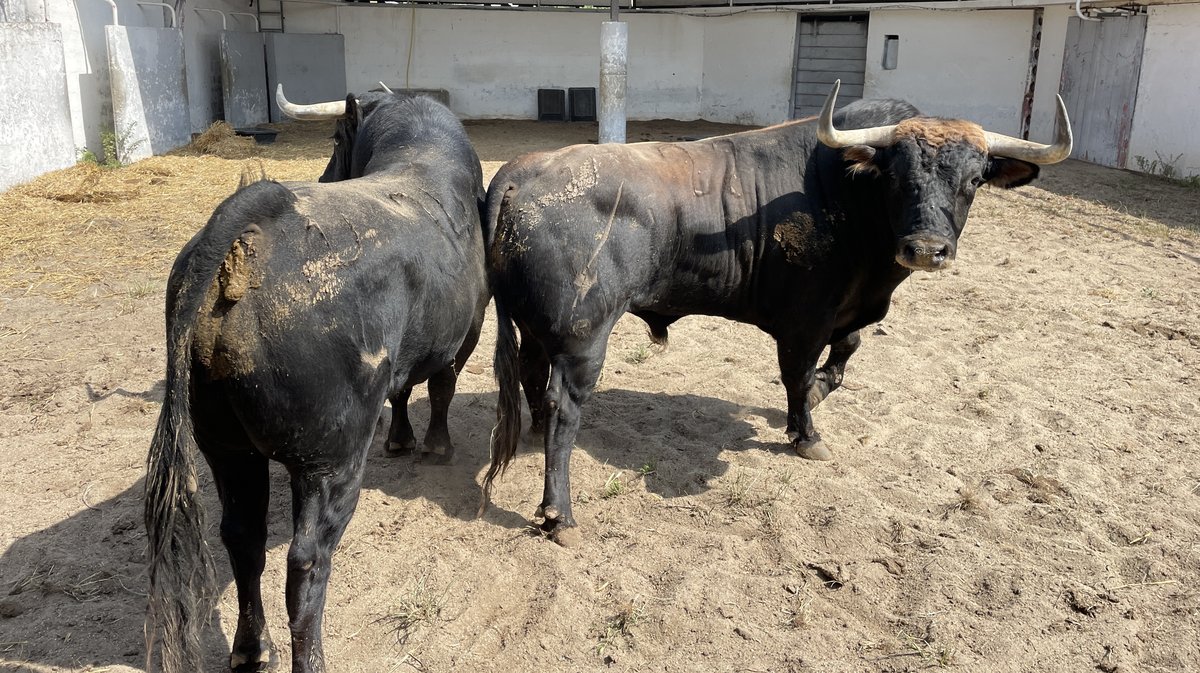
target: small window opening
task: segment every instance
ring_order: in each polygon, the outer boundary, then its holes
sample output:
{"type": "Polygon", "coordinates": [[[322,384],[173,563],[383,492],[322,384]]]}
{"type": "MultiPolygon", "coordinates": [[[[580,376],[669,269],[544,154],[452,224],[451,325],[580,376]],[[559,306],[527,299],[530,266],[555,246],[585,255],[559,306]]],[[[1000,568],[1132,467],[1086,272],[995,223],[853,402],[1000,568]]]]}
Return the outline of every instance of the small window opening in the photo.
{"type": "Polygon", "coordinates": [[[898,35],[885,35],[885,40],[883,53],[882,66],[884,70],[893,70],[897,68],[899,41],[898,35]]]}

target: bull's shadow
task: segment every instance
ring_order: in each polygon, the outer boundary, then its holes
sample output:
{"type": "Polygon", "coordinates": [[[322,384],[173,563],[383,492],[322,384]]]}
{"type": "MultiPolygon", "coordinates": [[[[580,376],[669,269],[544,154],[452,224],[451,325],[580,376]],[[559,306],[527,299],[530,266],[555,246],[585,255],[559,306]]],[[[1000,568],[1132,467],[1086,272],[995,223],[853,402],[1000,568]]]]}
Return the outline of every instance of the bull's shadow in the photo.
{"type": "MultiPolygon", "coordinates": [[[[761,449],[789,453],[787,443],[764,443],[756,438],[756,431],[746,418],[760,415],[773,427],[782,428],[786,421],[784,411],[745,406],[729,401],[689,394],[677,395],[619,389],[599,389],[585,406],[575,453],[584,452],[615,470],[643,471],[650,466],[655,477],[645,480],[646,489],[667,498],[704,492],[708,478],[724,474],[728,466],[719,456],[725,450],[761,449]]],[[[461,393],[455,396],[450,412],[451,433],[458,450],[453,465],[429,466],[407,458],[386,456],[381,446],[387,430],[386,414],[377,431],[363,486],[402,499],[424,498],[437,505],[450,517],[466,521],[475,519],[478,506],[478,483],[489,459],[488,442],[495,419],[495,393],[461,393]]],[[[483,515],[487,522],[515,529],[524,528],[542,494],[542,478],[526,479],[514,471],[497,482],[496,489],[518,489],[531,504],[528,511],[512,512],[493,503],[483,515]]],[[[519,453],[542,453],[542,436],[530,436],[527,409],[523,411],[523,435],[519,453]]],[[[412,401],[410,409],[416,434],[420,438],[429,409],[427,398],[412,401]]],[[[603,485],[577,481],[577,490],[597,493],[603,485]]]]}
{"type": "MultiPolygon", "coordinates": [[[[51,526],[15,540],[0,559],[0,670],[35,670],[50,668],[83,668],[122,665],[140,669],[145,659],[142,625],[145,606],[144,533],[142,526],[142,479],[104,502],[88,502],[86,509],[51,526]]],[[[668,498],[707,490],[707,478],[723,474],[728,466],[719,456],[721,451],[757,448],[786,452],[786,444],[760,444],[745,417],[760,414],[774,427],[784,423],[783,411],[754,409],[707,397],[610,389],[598,391],[586,407],[577,445],[585,452],[614,469],[637,470],[647,464],[655,465],[654,477],[644,480],[647,488],[668,498]]],[[[478,477],[488,461],[488,440],[494,420],[495,392],[457,394],[450,411],[451,433],[458,451],[451,466],[424,465],[410,458],[388,456],[384,451],[388,412],[379,424],[369,458],[364,486],[401,499],[425,498],[455,519],[473,520],[478,506],[478,477]]],[[[268,546],[275,549],[290,542],[290,493],[285,470],[273,464],[268,546]]],[[[221,591],[227,590],[233,578],[216,530],[220,512],[210,474],[202,468],[201,496],[209,515],[208,542],[213,545],[221,591]]],[[[204,670],[226,670],[230,635],[214,627],[206,631],[204,670]]],[[[535,504],[541,498],[541,480],[512,473],[496,487],[519,490],[524,501],[535,504]]],[[[484,520],[504,528],[521,530],[532,512],[514,512],[492,504],[484,520]]],[[[430,409],[421,387],[409,408],[418,437],[422,436],[430,409]]],[[[576,491],[597,493],[602,485],[579,480],[576,491]]],[[[161,399],[161,385],[138,396],[161,399]]],[[[287,630],[276,624],[277,637],[286,637],[287,630]]],[[[284,587],[264,586],[264,592],[282,591],[284,587]]],[[[541,453],[540,444],[521,451],[541,453]]]]}

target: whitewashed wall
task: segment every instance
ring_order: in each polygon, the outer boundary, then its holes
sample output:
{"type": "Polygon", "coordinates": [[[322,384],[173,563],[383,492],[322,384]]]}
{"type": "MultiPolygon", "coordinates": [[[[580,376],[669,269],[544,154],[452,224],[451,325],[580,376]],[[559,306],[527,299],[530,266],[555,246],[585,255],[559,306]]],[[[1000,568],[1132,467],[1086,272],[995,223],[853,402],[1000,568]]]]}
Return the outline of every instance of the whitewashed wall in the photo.
{"type": "Polygon", "coordinates": [[[1034,99],[1029,138],[1034,141],[1049,142],[1054,138],[1055,122],[1057,106],[1055,97],[1060,91],[1061,77],[1068,20],[1074,15],[1073,8],[1066,6],[1052,6],[1044,9],[1041,46],[1034,92],[1034,99]]]}
{"type": "Polygon", "coordinates": [[[1200,50],[1196,43],[1200,33],[1200,4],[1153,6],[1149,8],[1142,67],[1128,155],[1128,168],[1138,169],[1136,157],[1141,156],[1148,161],[1158,160],[1172,161],[1183,177],[1200,174],[1200,133],[1197,129],[1197,111],[1200,107],[1200,50]]]}
{"type": "MultiPolygon", "coordinates": [[[[448,89],[454,111],[466,118],[535,118],[537,87],[598,86],[600,25],[606,14],[551,12],[489,12],[427,8],[403,9],[364,6],[328,7],[287,2],[285,10],[288,32],[340,32],[346,36],[347,82],[352,91],[374,87],[379,80],[404,86],[448,89]]],[[[771,124],[788,118],[796,14],[784,12],[756,16],[705,18],[676,15],[623,15],[629,26],[629,68],[627,113],[630,119],[705,119],[752,124],[771,124]]]]}
{"type": "Polygon", "coordinates": [[[914,104],[925,114],[967,119],[981,124],[993,131],[1014,135],[1020,132],[1021,109],[1026,86],[1033,21],[1033,10],[945,11],[919,10],[873,11],[870,16],[866,63],[865,96],[869,98],[902,98],[914,104]],[[891,70],[882,69],[882,57],[885,35],[899,35],[899,55],[897,67],[891,70]]]}
{"type": "MultiPolygon", "coordinates": [[[[99,153],[101,133],[112,130],[112,109],[104,26],[111,23],[111,11],[105,0],[46,0],[47,19],[62,26],[68,92],[75,146],[99,153]]],[[[214,15],[197,15],[190,10],[195,7],[205,7],[228,11],[249,11],[244,2],[236,0],[200,0],[195,3],[184,3],[184,9],[178,16],[184,35],[188,90],[192,132],[202,131],[221,111],[219,72],[216,63],[216,37],[221,29],[220,19],[214,15]]],[[[162,27],[166,25],[165,10],[155,7],[139,7],[134,0],[117,0],[121,25],[162,27]]],[[[230,29],[252,30],[250,22],[244,18],[231,17],[230,29]]]]}
{"type": "Polygon", "coordinates": [[[784,13],[745,14],[736,16],[704,19],[703,105],[699,116],[709,120],[745,124],[770,124],[787,120],[791,114],[791,83],[795,58],[796,14],[784,13]]]}
{"type": "MultiPolygon", "coordinates": [[[[192,133],[201,132],[213,121],[223,116],[219,58],[219,35],[221,31],[221,18],[210,12],[194,13],[195,8],[215,9],[226,13],[233,11],[253,14],[256,10],[244,0],[197,0],[182,3],[183,11],[181,15],[184,37],[189,106],[192,133]]],[[[239,32],[252,32],[256,29],[253,20],[244,16],[227,16],[228,30],[239,32]]],[[[77,0],[81,2],[100,2],[100,0],[77,0]]]]}

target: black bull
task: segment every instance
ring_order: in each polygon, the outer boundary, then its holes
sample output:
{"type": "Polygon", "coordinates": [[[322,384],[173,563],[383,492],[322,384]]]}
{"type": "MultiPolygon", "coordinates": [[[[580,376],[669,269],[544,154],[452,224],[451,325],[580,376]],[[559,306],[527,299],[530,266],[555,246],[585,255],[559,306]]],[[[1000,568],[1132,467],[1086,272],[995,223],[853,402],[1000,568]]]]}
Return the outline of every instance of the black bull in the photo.
{"type": "Polygon", "coordinates": [[[812,425],[811,408],[840,384],[846,361],[859,345],[858,329],[885,317],[893,291],[914,269],[939,270],[951,261],[977,187],[986,183],[1005,188],[1026,184],[1038,175],[1038,165],[990,153],[991,142],[1050,164],[1069,153],[1070,133],[1060,101],[1059,142],[1028,152],[1029,142],[992,134],[971,123],[918,116],[913,106],[897,101],[864,101],[849,105],[834,118],[845,133],[829,124],[836,87],[821,118],[693,142],[582,146],[524,156],[504,166],[489,186],[485,228],[489,229],[488,262],[499,321],[495,365],[500,390],[490,469],[484,479],[483,508],[493,481],[514,457],[521,433],[519,385],[525,389],[534,433],[545,432],[545,492],[536,515],[560,543],[573,526],[568,465],[581,414],[601,371],[610,332],[621,315],[630,311],[647,322],[654,340],[665,341],[669,324],[687,314],[716,315],[757,326],[776,339],[779,365],[787,396],[787,431],[800,455],[821,460],[832,457],[812,425]],[[852,142],[843,149],[828,146],[836,134],[852,142]],[[831,354],[819,371],[818,359],[827,345],[831,354]]]}
{"type": "Polygon", "coordinates": [[[240,612],[230,662],[235,671],[265,671],[277,656],[265,623],[259,583],[265,560],[269,458],[287,466],[292,484],[294,535],[288,552],[286,593],[294,671],[324,671],[321,626],[331,556],[356,506],[368,447],[386,398],[393,402],[391,449],[415,448],[405,406],[411,386],[429,380],[431,419],[424,449],[431,461],[446,461],[452,451],[446,418],[458,371],[476,344],[488,298],[479,211],[484,196],[480,162],[457,118],[434,101],[372,93],[348,100],[337,133],[338,144],[321,184],[260,182],[245,186],[219,206],[207,224],[179,254],[169,280],[167,298],[167,391],[149,455],[146,494],[150,595],[147,619],[148,659],[158,650],[167,673],[204,670],[197,636],[207,623],[214,588],[196,492],[196,447],[209,463],[222,505],[221,534],[233,567],[240,612]]]}

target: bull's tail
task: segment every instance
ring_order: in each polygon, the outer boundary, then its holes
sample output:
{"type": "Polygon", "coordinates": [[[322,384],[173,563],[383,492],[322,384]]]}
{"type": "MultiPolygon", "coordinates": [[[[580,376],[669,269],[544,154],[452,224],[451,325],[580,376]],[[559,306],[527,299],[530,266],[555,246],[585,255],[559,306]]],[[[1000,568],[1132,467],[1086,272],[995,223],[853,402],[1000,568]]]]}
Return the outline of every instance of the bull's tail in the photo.
{"type": "Polygon", "coordinates": [[[149,597],[145,627],[147,670],[152,672],[156,641],[160,635],[162,670],[168,673],[201,670],[200,640],[202,628],[208,621],[214,599],[215,585],[212,557],[203,537],[204,513],[197,498],[196,448],[190,410],[189,392],[191,353],[191,329],[189,325],[171,338],[168,344],[167,390],[148,456],[144,506],[148,546],[149,597]]]}
{"type": "MultiPolygon", "coordinates": [[[[494,480],[504,473],[516,454],[520,439],[521,425],[520,370],[516,329],[508,310],[502,288],[496,286],[496,280],[493,276],[491,289],[494,297],[497,320],[497,338],[494,359],[494,368],[498,385],[497,422],[491,436],[491,463],[483,481],[480,505],[476,516],[482,516],[490,501],[490,494],[494,480]]],[[[502,253],[494,240],[502,202],[510,198],[516,186],[501,179],[494,179],[488,195],[485,219],[485,232],[489,245],[489,258],[502,253]]],[[[495,263],[489,263],[489,268],[496,269],[495,263]]]]}
{"type": "Polygon", "coordinates": [[[520,438],[521,424],[520,376],[518,354],[518,347],[515,327],[499,295],[496,295],[497,339],[494,361],[494,369],[498,384],[497,422],[491,436],[491,464],[483,480],[482,495],[478,515],[482,516],[489,503],[493,481],[504,473],[516,454],[520,438]]]}
{"type": "MultiPolygon", "coordinates": [[[[149,588],[145,627],[147,671],[152,671],[157,648],[164,673],[198,672],[202,670],[201,636],[215,603],[216,586],[212,556],[204,538],[204,513],[198,497],[197,450],[190,401],[193,344],[197,317],[211,299],[210,290],[228,253],[242,235],[244,219],[223,216],[222,211],[237,199],[235,195],[219,208],[208,225],[180,254],[168,284],[166,390],[157,425],[148,453],[144,500],[149,588]]],[[[246,190],[281,189],[276,183],[259,183],[246,190]]]]}

